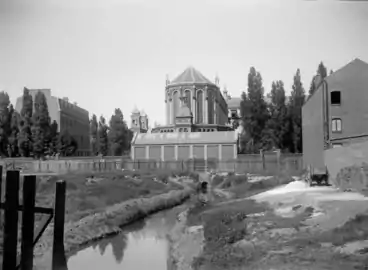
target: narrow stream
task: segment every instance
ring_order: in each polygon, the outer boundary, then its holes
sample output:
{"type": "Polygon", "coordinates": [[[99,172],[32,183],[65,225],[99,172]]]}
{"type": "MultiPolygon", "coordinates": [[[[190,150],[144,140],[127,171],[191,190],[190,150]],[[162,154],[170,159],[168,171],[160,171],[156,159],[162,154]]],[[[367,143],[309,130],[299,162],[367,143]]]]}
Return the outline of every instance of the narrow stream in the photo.
{"type": "Polygon", "coordinates": [[[171,270],[169,263],[169,244],[167,238],[167,234],[173,227],[177,221],[177,215],[186,209],[187,205],[183,205],[172,209],[158,213],[142,221],[133,224],[129,226],[124,227],[124,232],[116,236],[102,240],[80,251],[76,254],[70,257],[67,262],[68,270],[79,270],[83,269],[96,270],[106,269],[107,270],[115,270],[119,269],[130,270],[171,270]]]}

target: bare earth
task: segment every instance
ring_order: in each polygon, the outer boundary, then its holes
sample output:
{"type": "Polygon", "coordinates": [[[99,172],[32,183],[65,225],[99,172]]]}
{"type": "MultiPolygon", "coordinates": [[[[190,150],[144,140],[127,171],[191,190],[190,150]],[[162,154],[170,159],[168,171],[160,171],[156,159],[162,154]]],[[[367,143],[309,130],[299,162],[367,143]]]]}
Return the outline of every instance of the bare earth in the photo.
{"type": "Polygon", "coordinates": [[[331,187],[308,187],[303,181],[294,181],[284,186],[260,193],[249,198],[243,198],[222,202],[201,213],[201,222],[204,226],[205,244],[204,251],[192,262],[192,269],[199,270],[216,269],[273,270],[333,270],[368,269],[368,198],[360,194],[351,192],[341,192],[331,187]]]}

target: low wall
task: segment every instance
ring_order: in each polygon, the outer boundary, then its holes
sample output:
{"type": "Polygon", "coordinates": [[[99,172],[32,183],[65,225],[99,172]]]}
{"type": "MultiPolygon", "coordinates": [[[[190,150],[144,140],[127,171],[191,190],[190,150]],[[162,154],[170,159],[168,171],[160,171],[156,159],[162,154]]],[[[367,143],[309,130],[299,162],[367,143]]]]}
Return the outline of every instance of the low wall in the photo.
{"type": "Polygon", "coordinates": [[[324,151],[324,155],[325,163],[328,169],[329,173],[329,179],[331,183],[337,187],[344,189],[356,189],[360,190],[365,189],[367,185],[366,181],[368,169],[368,141],[366,142],[361,142],[341,147],[333,148],[324,151]]]}

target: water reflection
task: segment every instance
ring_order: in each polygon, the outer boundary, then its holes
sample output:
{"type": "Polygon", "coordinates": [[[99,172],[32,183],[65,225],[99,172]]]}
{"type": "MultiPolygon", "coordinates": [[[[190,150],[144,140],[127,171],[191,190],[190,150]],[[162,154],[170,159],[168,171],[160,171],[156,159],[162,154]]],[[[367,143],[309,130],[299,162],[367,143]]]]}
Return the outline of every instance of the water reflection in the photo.
{"type": "Polygon", "coordinates": [[[114,270],[114,269],[135,270],[139,269],[162,270],[169,269],[167,263],[169,245],[166,238],[167,232],[175,225],[176,219],[176,214],[180,212],[180,208],[157,214],[144,221],[135,223],[124,228],[124,232],[116,236],[104,239],[81,251],[68,259],[68,270],[88,269],[93,270],[105,269],[114,270]]]}

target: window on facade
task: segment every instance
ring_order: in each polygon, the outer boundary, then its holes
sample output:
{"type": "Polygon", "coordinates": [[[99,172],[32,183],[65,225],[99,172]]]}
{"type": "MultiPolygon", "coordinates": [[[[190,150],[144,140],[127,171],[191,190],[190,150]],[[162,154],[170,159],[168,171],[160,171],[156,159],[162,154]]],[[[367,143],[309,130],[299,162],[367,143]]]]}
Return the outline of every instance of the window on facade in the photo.
{"type": "Polygon", "coordinates": [[[335,119],[332,119],[331,128],[332,132],[341,132],[342,130],[342,123],[341,119],[337,118],[333,118],[335,119]]]}
{"type": "Polygon", "coordinates": [[[339,91],[332,91],[330,95],[331,95],[331,105],[341,105],[341,92],[339,91]]]}

